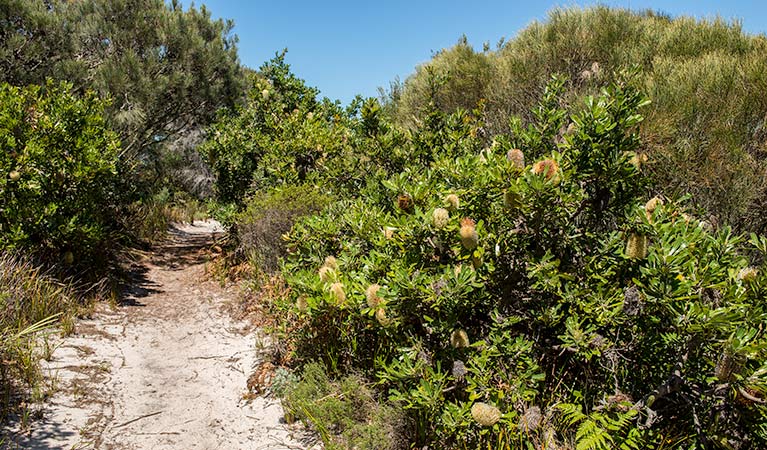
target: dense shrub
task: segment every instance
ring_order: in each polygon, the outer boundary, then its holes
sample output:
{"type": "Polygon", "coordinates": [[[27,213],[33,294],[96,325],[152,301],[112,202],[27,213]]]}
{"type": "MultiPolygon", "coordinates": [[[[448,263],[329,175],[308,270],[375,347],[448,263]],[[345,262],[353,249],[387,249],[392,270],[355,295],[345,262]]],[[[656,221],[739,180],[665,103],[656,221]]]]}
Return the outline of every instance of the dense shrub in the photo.
{"type": "Polygon", "coordinates": [[[290,231],[295,221],[302,217],[317,213],[325,207],[330,201],[330,197],[313,186],[291,186],[261,193],[249,200],[245,209],[235,217],[237,240],[240,246],[238,250],[248,256],[260,270],[269,273],[274,273],[279,267],[279,259],[287,255],[283,235],[290,231]]]}
{"type": "Polygon", "coordinates": [[[586,9],[570,8],[553,10],[546,21],[533,23],[494,51],[473,52],[463,40],[454,47],[437,53],[432,61],[418,68],[393,94],[394,104],[387,107],[398,123],[413,126],[428,113],[428,105],[435,104],[444,112],[475,108],[480,100],[485,107],[484,119],[489,136],[510,131],[508,119],[510,113],[531,120],[530,111],[542,93],[542,88],[553,73],[568,76],[566,100],[573,105],[579,105],[583,96],[592,94],[626,68],[638,69],[642,86],[653,102],[645,112],[647,118],[640,130],[648,158],[648,168],[658,189],[670,196],[688,195],[717,220],[748,230],[763,232],[767,230],[764,216],[753,212],[762,210],[765,188],[764,132],[767,107],[762,93],[767,87],[765,37],[745,35],[739,24],[720,20],[697,20],[685,17],[673,18],[649,11],[640,13],[600,6],[586,9]]]}
{"type": "Polygon", "coordinates": [[[661,446],[752,448],[767,445],[764,313],[766,239],[753,236],[748,239],[688,215],[682,203],[656,198],[646,203],[646,183],[641,167],[644,157],[637,132],[642,119],[637,110],[647,103],[632,83],[618,82],[568,113],[562,108],[565,83],[555,79],[527,120],[511,120],[512,134],[497,136],[492,146],[479,151],[482,142],[470,120],[446,135],[432,132],[455,119],[433,112],[429,124],[414,132],[400,150],[414,152],[401,171],[385,176],[382,189],[332,204],[323,213],[300,220],[287,237],[289,255],[283,271],[291,291],[282,305],[284,316],[297,319],[283,325],[298,363],[320,359],[334,375],[358,371],[373,379],[393,401],[401,404],[416,427],[408,437],[416,444],[445,448],[655,448],[661,446]],[[419,141],[449,136],[423,160],[418,158],[419,141]]]}
{"type": "Polygon", "coordinates": [[[404,435],[405,421],[401,410],[394,405],[389,405],[376,399],[374,391],[361,376],[348,375],[339,381],[332,381],[321,364],[313,363],[305,367],[299,382],[289,385],[288,390],[285,394],[285,406],[295,414],[294,418],[304,420],[314,420],[313,425],[322,436],[328,449],[346,449],[351,448],[393,450],[407,447],[403,439],[404,435]]]}
{"type": "Polygon", "coordinates": [[[108,238],[117,204],[115,188],[119,142],[115,134],[106,127],[102,114],[105,103],[91,93],[82,98],[72,94],[70,85],[49,82],[46,86],[13,87],[6,84],[0,85],[0,190],[0,248],[30,252],[68,264],[93,256],[104,251],[103,244],[108,238]]]}

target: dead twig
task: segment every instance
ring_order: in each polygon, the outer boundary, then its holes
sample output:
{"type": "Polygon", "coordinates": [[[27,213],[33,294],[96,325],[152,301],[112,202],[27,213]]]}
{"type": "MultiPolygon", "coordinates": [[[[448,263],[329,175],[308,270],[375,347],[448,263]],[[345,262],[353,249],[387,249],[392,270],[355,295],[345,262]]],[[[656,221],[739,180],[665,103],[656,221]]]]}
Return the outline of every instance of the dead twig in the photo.
{"type": "Polygon", "coordinates": [[[156,412],[140,416],[136,418],[120,424],[112,428],[118,428],[129,425],[130,424],[143,419],[161,414],[161,413],[165,411],[158,411],[156,412]]]}

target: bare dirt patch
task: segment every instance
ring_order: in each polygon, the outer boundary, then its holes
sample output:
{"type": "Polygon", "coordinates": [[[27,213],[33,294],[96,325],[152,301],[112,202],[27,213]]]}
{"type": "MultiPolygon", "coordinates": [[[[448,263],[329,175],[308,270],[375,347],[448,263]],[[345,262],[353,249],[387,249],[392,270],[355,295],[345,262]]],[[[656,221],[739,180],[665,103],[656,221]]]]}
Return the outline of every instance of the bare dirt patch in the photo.
{"type": "Polygon", "coordinates": [[[256,343],[259,334],[246,323],[233,320],[223,307],[236,296],[236,287],[223,288],[206,275],[206,261],[215,238],[223,231],[215,221],[172,228],[168,241],[154,251],[144,254],[132,267],[132,280],[117,307],[99,306],[93,317],[78,323],[75,335],[59,342],[48,367],[59,388],[47,407],[43,419],[34,423],[31,431],[12,436],[20,448],[43,449],[95,448],[102,449],[298,449],[311,447],[312,442],[302,438],[303,432],[284,423],[282,408],[276,399],[248,395],[248,377],[260,361],[256,343]]]}

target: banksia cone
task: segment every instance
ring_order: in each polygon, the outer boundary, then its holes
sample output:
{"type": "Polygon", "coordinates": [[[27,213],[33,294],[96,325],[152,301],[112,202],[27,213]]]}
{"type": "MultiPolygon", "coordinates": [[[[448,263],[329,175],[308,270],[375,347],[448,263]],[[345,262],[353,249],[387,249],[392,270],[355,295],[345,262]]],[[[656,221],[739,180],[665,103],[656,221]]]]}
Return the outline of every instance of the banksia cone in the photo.
{"type": "Polygon", "coordinates": [[[458,196],[454,194],[450,194],[445,197],[445,202],[448,207],[449,211],[454,211],[458,210],[460,204],[458,196]]]}
{"type": "Polygon", "coordinates": [[[642,166],[648,161],[648,157],[646,154],[642,153],[635,153],[629,161],[637,170],[641,169],[642,166]]]}
{"type": "Polygon", "coordinates": [[[326,266],[322,266],[319,270],[319,276],[321,281],[326,282],[330,281],[334,279],[336,274],[335,270],[330,267],[326,266]]]}
{"type": "Polygon", "coordinates": [[[519,149],[512,149],[507,152],[507,159],[512,165],[515,169],[522,170],[525,166],[525,161],[523,152],[519,149]]]}
{"type": "Polygon", "coordinates": [[[437,208],[433,211],[432,218],[432,222],[435,228],[440,229],[444,228],[448,224],[449,218],[449,213],[446,209],[442,208],[437,208]]]}
{"type": "Polygon", "coordinates": [[[738,272],[737,279],[746,282],[751,282],[755,281],[758,275],[758,269],[751,267],[747,267],[742,269],[738,272]]]}
{"type": "Polygon", "coordinates": [[[303,312],[307,311],[308,307],[308,303],[305,297],[302,296],[298,298],[296,302],[296,306],[299,311],[303,312]]]}
{"type": "Polygon", "coordinates": [[[386,326],[390,324],[390,320],[387,316],[385,310],[382,308],[378,308],[376,311],[375,315],[376,319],[382,326],[386,326]]]}
{"type": "Polygon", "coordinates": [[[634,259],[644,259],[647,255],[647,236],[636,233],[632,233],[629,237],[627,243],[625,252],[628,257],[634,259]]]}
{"type": "Polygon", "coordinates": [[[475,227],[475,223],[472,219],[468,218],[464,218],[461,222],[460,234],[462,245],[468,250],[472,250],[476,248],[478,244],[478,234],[475,227]]]}
{"type": "Polygon", "coordinates": [[[471,414],[473,419],[482,426],[492,426],[500,420],[501,416],[501,412],[497,407],[481,402],[476,402],[471,408],[471,414]]]}
{"type": "Polygon", "coordinates": [[[559,168],[558,164],[555,160],[551,159],[545,159],[534,164],[533,168],[533,172],[537,175],[542,175],[548,180],[556,182],[559,168]]]}
{"type": "Polygon", "coordinates": [[[403,194],[403,195],[398,196],[398,200],[397,202],[400,209],[406,212],[411,212],[413,207],[413,202],[412,198],[408,195],[407,194],[403,194]]]}
{"type": "Polygon", "coordinates": [[[540,408],[536,406],[534,406],[525,410],[524,414],[520,418],[519,426],[520,430],[527,432],[531,432],[536,430],[540,425],[542,420],[542,416],[540,408]]]}
{"type": "Polygon", "coordinates": [[[455,348],[460,348],[469,347],[470,343],[468,336],[465,330],[461,329],[457,329],[452,332],[450,339],[451,345],[455,348]]]}
{"type": "Polygon", "coordinates": [[[338,270],[338,266],[336,258],[331,255],[326,257],[324,262],[324,266],[328,267],[334,270],[338,270]]]}
{"type": "Polygon", "coordinates": [[[335,299],[337,304],[341,305],[341,304],[345,303],[346,299],[346,293],[345,295],[343,284],[339,282],[336,282],[331,285],[330,290],[331,294],[335,299]]]}
{"type": "Polygon", "coordinates": [[[504,194],[504,204],[507,208],[512,209],[519,207],[521,204],[521,195],[513,190],[507,190],[504,194]]]}
{"type": "Polygon", "coordinates": [[[663,205],[663,200],[656,196],[647,201],[645,208],[645,212],[647,217],[649,221],[651,221],[654,213],[658,206],[663,205]]]}
{"type": "Polygon", "coordinates": [[[370,308],[376,308],[380,303],[381,298],[377,295],[381,286],[377,284],[371,284],[366,290],[366,295],[367,303],[370,308]]]}

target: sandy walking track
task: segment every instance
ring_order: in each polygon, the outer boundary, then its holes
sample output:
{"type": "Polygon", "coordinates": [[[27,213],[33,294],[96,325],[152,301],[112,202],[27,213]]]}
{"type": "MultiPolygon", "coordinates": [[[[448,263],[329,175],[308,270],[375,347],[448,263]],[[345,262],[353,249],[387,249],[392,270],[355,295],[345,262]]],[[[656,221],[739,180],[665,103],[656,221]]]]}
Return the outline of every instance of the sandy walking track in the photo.
{"type": "Polygon", "coordinates": [[[281,422],[282,408],[276,400],[260,397],[250,402],[242,400],[247,391],[247,378],[258,359],[256,336],[246,331],[246,325],[231,320],[221,306],[235,295],[205,276],[205,255],[220,227],[213,221],[172,229],[168,242],[146,256],[133,267],[134,279],[120,307],[110,309],[104,305],[91,319],[78,321],[75,335],[61,341],[48,366],[59,381],[59,392],[52,399],[42,420],[33,423],[31,433],[15,437],[20,448],[37,449],[95,448],[102,449],[297,449],[309,447],[293,437],[297,433],[281,422]]]}

